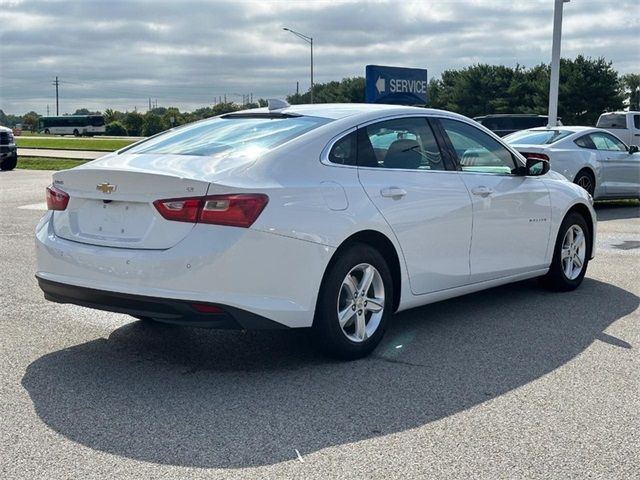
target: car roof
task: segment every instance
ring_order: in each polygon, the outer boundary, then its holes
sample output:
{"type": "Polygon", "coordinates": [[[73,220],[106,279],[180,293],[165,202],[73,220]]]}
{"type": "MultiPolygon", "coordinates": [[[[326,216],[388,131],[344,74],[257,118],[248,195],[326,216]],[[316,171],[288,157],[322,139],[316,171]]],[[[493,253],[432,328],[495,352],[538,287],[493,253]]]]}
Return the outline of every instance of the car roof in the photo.
{"type": "Polygon", "coordinates": [[[494,118],[502,118],[507,117],[512,118],[510,117],[521,118],[548,118],[547,115],[529,114],[490,114],[486,115],[473,117],[476,121],[477,119],[494,118]]]}
{"type": "Polygon", "coordinates": [[[527,129],[525,130],[532,131],[541,131],[552,130],[567,131],[573,133],[585,132],[590,131],[603,131],[603,129],[587,126],[561,126],[549,127],[546,126],[542,127],[536,127],[527,129]]]}
{"type": "Polygon", "coordinates": [[[349,117],[358,116],[365,118],[376,118],[380,116],[411,114],[436,115],[468,120],[468,118],[461,115],[446,111],[426,108],[383,104],[353,103],[327,103],[325,104],[307,104],[291,105],[287,107],[274,110],[270,110],[266,107],[235,112],[235,114],[248,113],[261,113],[296,114],[300,115],[321,117],[336,120],[349,117]]]}

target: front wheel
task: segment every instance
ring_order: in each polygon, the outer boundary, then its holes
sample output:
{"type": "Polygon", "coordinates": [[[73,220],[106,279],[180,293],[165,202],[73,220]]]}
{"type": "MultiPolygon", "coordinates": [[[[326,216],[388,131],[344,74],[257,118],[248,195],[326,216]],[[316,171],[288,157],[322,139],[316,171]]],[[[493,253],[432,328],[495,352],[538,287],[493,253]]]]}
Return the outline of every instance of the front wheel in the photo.
{"type": "Polygon", "coordinates": [[[0,163],[0,170],[5,171],[13,170],[16,167],[17,163],[17,155],[13,155],[11,156],[6,158],[1,162],[0,163]]]}
{"type": "Polygon", "coordinates": [[[45,129],[44,132],[44,134],[48,135],[50,134],[50,130],[49,129],[45,129]]]}
{"type": "Polygon", "coordinates": [[[74,129],[73,134],[75,137],[79,137],[80,136],[80,132],[76,129],[74,129]]]}
{"type": "Polygon", "coordinates": [[[549,272],[542,279],[543,283],[547,288],[558,291],[568,291],[573,290],[581,284],[586,273],[589,258],[590,245],[589,230],[584,217],[576,212],[572,212],[566,216],[561,225],[555,245],[554,253],[549,272]]]}
{"type": "Polygon", "coordinates": [[[324,278],[319,295],[313,327],[314,337],[319,348],[329,355],[337,358],[350,360],[363,357],[372,352],[382,339],[388,318],[393,307],[393,287],[390,271],[384,258],[377,250],[365,244],[355,244],[349,248],[331,265],[324,278]]]}

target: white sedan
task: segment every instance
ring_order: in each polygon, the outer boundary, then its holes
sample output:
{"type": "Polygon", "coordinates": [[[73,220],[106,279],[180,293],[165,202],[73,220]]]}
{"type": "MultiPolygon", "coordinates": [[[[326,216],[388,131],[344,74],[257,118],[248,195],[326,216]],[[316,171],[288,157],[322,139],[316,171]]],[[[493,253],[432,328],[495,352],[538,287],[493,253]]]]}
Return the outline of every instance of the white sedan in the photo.
{"type": "Polygon", "coordinates": [[[581,282],[594,252],[596,221],[588,193],[549,170],[547,161],[527,160],[485,128],[465,117],[444,111],[384,105],[342,104],[288,106],[282,102],[267,108],[232,113],[177,128],[71,170],[56,172],[47,191],[48,211],[36,228],[37,279],[48,300],[128,314],[143,319],[203,327],[252,329],[311,327],[320,348],[343,359],[366,356],[380,341],[391,313],[531,277],[541,277],[546,285],[557,290],[574,290],[581,282]]]}
{"type": "Polygon", "coordinates": [[[581,186],[591,194],[594,199],[640,198],[640,154],[637,146],[628,147],[618,138],[606,130],[590,127],[562,127],[549,128],[543,127],[516,132],[503,139],[527,158],[540,158],[550,162],[551,169],[560,173],[569,180],[581,186]]]}

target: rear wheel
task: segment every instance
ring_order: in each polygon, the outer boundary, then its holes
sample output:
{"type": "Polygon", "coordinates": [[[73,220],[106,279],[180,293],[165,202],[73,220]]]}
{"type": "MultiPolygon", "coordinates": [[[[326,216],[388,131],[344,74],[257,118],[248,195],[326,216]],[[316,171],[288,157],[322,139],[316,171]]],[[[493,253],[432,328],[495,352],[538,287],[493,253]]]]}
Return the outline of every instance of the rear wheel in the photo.
{"type": "Polygon", "coordinates": [[[313,327],[315,339],[319,348],[331,356],[343,359],[355,359],[363,357],[372,352],[381,340],[393,305],[393,288],[390,271],[382,255],[376,250],[366,244],[355,244],[347,249],[330,267],[321,286],[313,327]]]}
{"type": "Polygon", "coordinates": [[[579,172],[574,181],[574,183],[586,190],[589,194],[593,196],[595,188],[595,180],[592,174],[587,170],[583,170],[579,172]]]}
{"type": "Polygon", "coordinates": [[[80,132],[76,129],[74,129],[73,134],[75,137],[79,137],[80,136],[80,132]]]}
{"type": "Polygon", "coordinates": [[[50,131],[49,129],[45,129],[44,132],[44,133],[48,135],[49,133],[50,135],[50,131]]]}
{"type": "Polygon", "coordinates": [[[552,261],[549,272],[542,279],[544,285],[550,289],[560,291],[569,291],[575,289],[581,284],[586,273],[589,257],[590,246],[589,229],[583,216],[575,212],[571,212],[565,217],[560,228],[556,242],[552,261]]]}

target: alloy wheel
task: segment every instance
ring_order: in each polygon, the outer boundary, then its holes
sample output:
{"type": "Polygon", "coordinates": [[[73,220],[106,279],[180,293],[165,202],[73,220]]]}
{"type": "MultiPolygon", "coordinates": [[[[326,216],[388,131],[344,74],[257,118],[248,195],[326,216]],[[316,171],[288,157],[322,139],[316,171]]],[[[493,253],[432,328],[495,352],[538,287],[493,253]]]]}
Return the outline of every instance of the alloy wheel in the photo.
{"type": "Polygon", "coordinates": [[[591,179],[588,175],[583,175],[578,179],[577,183],[578,185],[591,194],[593,193],[593,187],[591,179]]]}
{"type": "Polygon", "coordinates": [[[586,258],[586,238],[582,229],[579,225],[573,224],[566,232],[562,242],[561,257],[562,269],[567,279],[572,280],[576,279],[581,274],[586,258]]]}
{"type": "Polygon", "coordinates": [[[361,263],[351,269],[342,282],[337,301],[337,317],[341,330],[346,337],[353,342],[360,343],[365,341],[375,333],[379,326],[384,313],[385,299],[384,283],[382,277],[376,268],[367,263],[361,263]]]}

